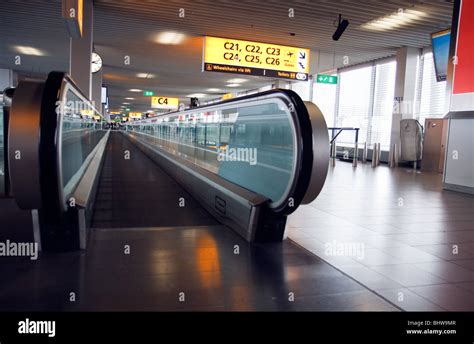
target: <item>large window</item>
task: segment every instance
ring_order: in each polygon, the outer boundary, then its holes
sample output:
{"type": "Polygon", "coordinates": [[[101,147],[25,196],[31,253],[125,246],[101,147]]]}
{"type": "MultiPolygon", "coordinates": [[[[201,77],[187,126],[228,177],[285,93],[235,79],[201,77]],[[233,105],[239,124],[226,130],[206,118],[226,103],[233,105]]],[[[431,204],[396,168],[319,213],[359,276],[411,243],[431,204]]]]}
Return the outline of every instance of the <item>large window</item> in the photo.
{"type": "Polygon", "coordinates": [[[445,115],[446,85],[446,81],[437,82],[436,77],[433,56],[431,50],[427,50],[422,57],[419,70],[420,92],[418,92],[419,100],[419,106],[415,115],[419,122],[424,126],[426,118],[440,118],[445,115]]]}
{"type": "Polygon", "coordinates": [[[334,127],[335,112],[337,88],[337,85],[331,84],[326,84],[314,82],[313,87],[313,95],[312,102],[316,104],[322,112],[326,121],[327,127],[334,127]]]}
{"type": "MultiPolygon", "coordinates": [[[[368,144],[381,143],[381,147],[385,150],[389,149],[391,129],[396,72],[396,62],[394,58],[356,68],[341,70],[338,74],[339,78],[338,85],[321,84],[315,83],[313,91],[313,102],[319,106],[323,113],[329,127],[350,127],[359,128],[359,143],[367,142],[368,144]]],[[[352,145],[354,141],[354,131],[343,131],[336,140],[339,145],[352,145]]]]}
{"type": "MultiPolygon", "coordinates": [[[[369,117],[371,113],[371,101],[373,73],[373,66],[366,67],[344,71],[339,74],[339,88],[338,111],[336,119],[336,127],[356,127],[360,128],[359,135],[359,141],[363,142],[366,140],[369,121],[369,117]]],[[[337,141],[341,144],[354,142],[354,133],[350,131],[341,133],[338,137],[337,141]]]]}
{"type": "Polygon", "coordinates": [[[396,71],[396,64],[395,60],[390,62],[376,65],[375,70],[375,84],[374,95],[373,114],[371,120],[371,127],[368,133],[367,141],[370,143],[381,143],[381,148],[388,149],[390,145],[390,139],[394,99],[396,71]]]}

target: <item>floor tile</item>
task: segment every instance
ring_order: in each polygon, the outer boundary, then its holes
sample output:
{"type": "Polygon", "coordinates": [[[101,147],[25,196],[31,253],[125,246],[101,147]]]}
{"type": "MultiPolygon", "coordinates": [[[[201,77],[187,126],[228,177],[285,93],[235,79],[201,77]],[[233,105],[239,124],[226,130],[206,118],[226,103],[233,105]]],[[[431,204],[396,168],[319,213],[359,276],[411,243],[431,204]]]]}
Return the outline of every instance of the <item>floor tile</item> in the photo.
{"type": "Polygon", "coordinates": [[[474,271],[474,259],[469,259],[471,260],[459,260],[451,261],[457,265],[461,266],[467,269],[474,271]]]}
{"type": "Polygon", "coordinates": [[[380,298],[376,298],[373,294],[366,291],[357,291],[353,292],[335,294],[324,297],[315,296],[315,297],[304,297],[305,310],[310,311],[320,310],[325,311],[399,311],[395,306],[380,298]]]}
{"type": "Polygon", "coordinates": [[[445,311],[444,309],[437,305],[429,301],[406,288],[399,288],[395,289],[376,290],[377,293],[393,303],[399,307],[406,311],[428,312],[437,311],[445,311]]]}
{"type": "Polygon", "coordinates": [[[463,282],[474,281],[474,271],[464,268],[451,262],[430,262],[428,263],[420,263],[414,264],[414,266],[428,272],[445,280],[452,283],[459,282],[463,282]]]}
{"type": "Polygon", "coordinates": [[[392,265],[376,266],[372,267],[372,269],[397,282],[405,287],[418,286],[446,283],[446,281],[436,276],[414,266],[410,264],[400,264],[398,265],[392,265]]]}
{"type": "Polygon", "coordinates": [[[384,252],[398,259],[404,263],[415,263],[424,262],[441,261],[441,258],[438,257],[425,252],[415,247],[404,246],[400,247],[388,247],[380,249],[384,252]]]}
{"type": "Polygon", "coordinates": [[[414,287],[410,288],[410,290],[449,311],[474,311],[474,299],[473,294],[466,290],[460,288],[454,285],[446,284],[441,285],[437,285],[414,287]]]}
{"type": "Polygon", "coordinates": [[[403,262],[402,260],[395,257],[386,253],[382,249],[378,249],[372,248],[374,249],[365,249],[362,259],[359,260],[361,264],[368,266],[393,265],[398,264],[402,264],[403,262]]]}
{"type": "Polygon", "coordinates": [[[349,267],[345,267],[341,270],[348,275],[372,290],[377,290],[397,288],[401,288],[401,285],[393,280],[375,271],[368,267],[364,266],[353,266],[349,267]]]}
{"type": "Polygon", "coordinates": [[[455,286],[468,291],[474,294],[474,282],[462,282],[460,283],[456,283],[454,284],[455,286]]]}
{"type": "Polygon", "coordinates": [[[426,245],[416,246],[416,248],[430,254],[449,261],[454,260],[463,260],[471,258],[474,259],[474,253],[464,249],[462,245],[452,244],[441,244],[437,245],[426,245]]]}

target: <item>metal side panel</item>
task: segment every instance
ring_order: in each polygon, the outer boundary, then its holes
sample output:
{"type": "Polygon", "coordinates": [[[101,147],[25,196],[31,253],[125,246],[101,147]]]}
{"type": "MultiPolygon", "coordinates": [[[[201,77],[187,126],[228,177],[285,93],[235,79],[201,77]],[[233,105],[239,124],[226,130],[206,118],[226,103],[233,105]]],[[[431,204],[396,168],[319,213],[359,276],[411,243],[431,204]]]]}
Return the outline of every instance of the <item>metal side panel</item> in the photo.
{"type": "Polygon", "coordinates": [[[40,119],[41,103],[44,83],[32,82],[21,82],[17,88],[12,103],[9,125],[8,147],[9,173],[12,190],[17,205],[22,209],[37,209],[41,208],[40,174],[40,158],[39,154],[40,128],[40,119]]]}
{"type": "Polygon", "coordinates": [[[265,206],[268,200],[263,196],[253,193],[234,184],[228,182],[210,172],[196,166],[193,166],[185,160],[157,149],[145,141],[140,139],[138,135],[134,136],[123,133],[126,136],[188,191],[195,198],[200,201],[202,206],[207,210],[220,222],[230,227],[249,242],[253,241],[256,237],[255,233],[258,227],[258,212],[257,208],[265,206]]]}
{"type": "Polygon", "coordinates": [[[329,166],[329,154],[330,150],[329,143],[329,136],[327,126],[323,115],[321,111],[314,103],[306,101],[305,104],[309,114],[312,128],[312,141],[313,161],[310,182],[307,190],[302,202],[303,204],[307,204],[313,201],[318,196],[324,185],[326,179],[329,166]]]}

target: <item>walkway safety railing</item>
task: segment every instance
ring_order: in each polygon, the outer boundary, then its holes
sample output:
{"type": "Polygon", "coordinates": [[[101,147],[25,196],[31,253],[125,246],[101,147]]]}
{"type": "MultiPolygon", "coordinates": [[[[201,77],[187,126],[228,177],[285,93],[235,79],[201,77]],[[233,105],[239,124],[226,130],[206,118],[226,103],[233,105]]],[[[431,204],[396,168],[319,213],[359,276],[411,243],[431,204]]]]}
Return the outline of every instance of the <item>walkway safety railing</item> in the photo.
{"type": "Polygon", "coordinates": [[[359,132],[360,128],[346,127],[329,127],[327,131],[331,131],[330,143],[331,151],[330,157],[332,166],[335,166],[335,161],[337,157],[336,140],[339,135],[344,132],[353,131],[354,133],[354,141],[353,146],[352,163],[355,168],[357,165],[359,145],[359,132]]]}

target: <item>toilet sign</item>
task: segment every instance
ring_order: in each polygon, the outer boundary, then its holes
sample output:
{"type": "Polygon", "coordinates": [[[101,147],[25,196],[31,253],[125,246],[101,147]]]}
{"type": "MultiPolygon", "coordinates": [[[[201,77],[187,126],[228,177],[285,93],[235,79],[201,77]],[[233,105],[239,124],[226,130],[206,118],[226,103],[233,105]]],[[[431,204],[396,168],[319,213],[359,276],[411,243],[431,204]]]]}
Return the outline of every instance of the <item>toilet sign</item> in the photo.
{"type": "Polygon", "coordinates": [[[161,97],[155,96],[157,97],[151,97],[151,107],[155,109],[173,109],[177,110],[179,105],[179,99],[177,98],[165,97],[161,97]]]}

